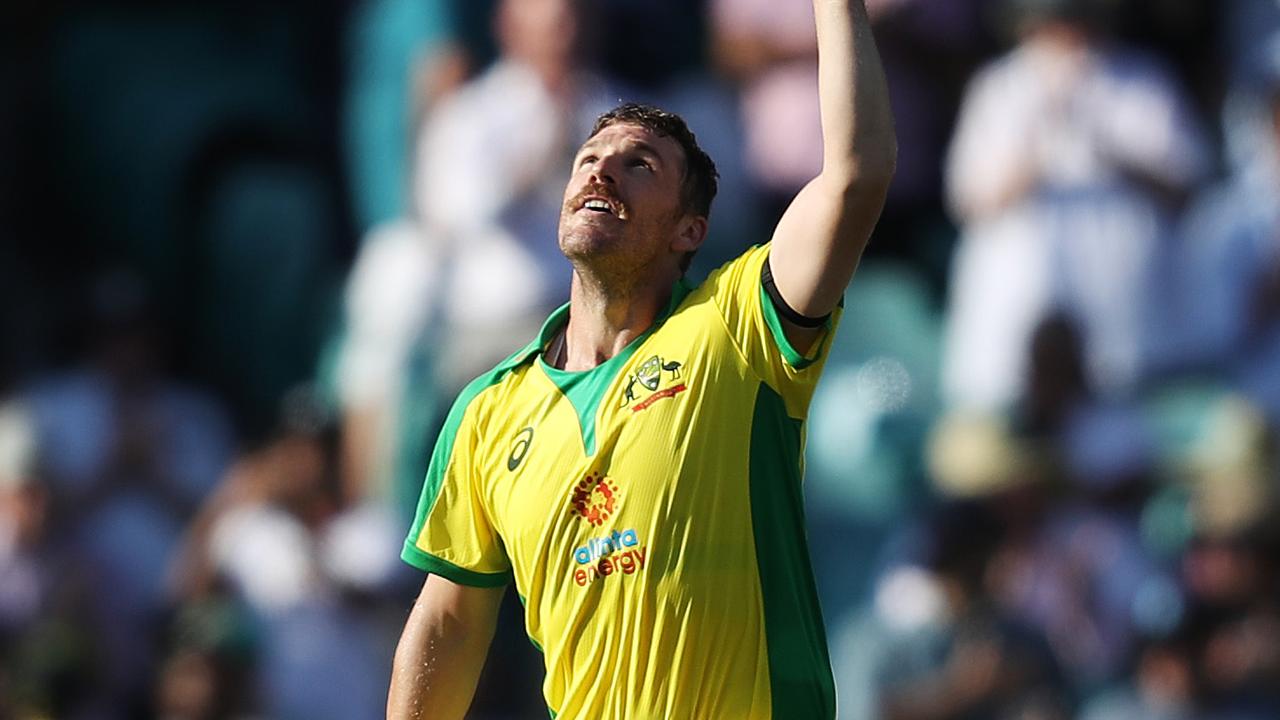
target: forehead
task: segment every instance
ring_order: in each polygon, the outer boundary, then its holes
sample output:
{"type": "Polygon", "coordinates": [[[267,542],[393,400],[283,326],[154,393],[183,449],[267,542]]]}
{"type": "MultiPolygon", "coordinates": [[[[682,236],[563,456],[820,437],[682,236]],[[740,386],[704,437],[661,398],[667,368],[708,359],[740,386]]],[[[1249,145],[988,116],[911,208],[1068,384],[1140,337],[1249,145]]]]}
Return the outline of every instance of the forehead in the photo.
{"type": "Polygon", "coordinates": [[[581,147],[580,151],[588,148],[613,146],[622,149],[636,148],[653,152],[666,162],[675,162],[683,159],[683,148],[673,139],[654,132],[643,126],[624,122],[619,122],[608,126],[586,141],[581,147]]]}

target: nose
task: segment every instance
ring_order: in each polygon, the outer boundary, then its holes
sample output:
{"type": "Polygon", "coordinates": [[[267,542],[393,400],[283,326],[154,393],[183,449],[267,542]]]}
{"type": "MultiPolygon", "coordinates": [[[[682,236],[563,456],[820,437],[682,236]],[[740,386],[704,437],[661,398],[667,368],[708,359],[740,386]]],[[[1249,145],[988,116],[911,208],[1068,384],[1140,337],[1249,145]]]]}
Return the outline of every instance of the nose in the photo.
{"type": "Polygon", "coordinates": [[[599,184],[612,185],[616,184],[616,179],[619,160],[617,154],[603,154],[591,165],[590,176],[591,183],[599,184]]]}

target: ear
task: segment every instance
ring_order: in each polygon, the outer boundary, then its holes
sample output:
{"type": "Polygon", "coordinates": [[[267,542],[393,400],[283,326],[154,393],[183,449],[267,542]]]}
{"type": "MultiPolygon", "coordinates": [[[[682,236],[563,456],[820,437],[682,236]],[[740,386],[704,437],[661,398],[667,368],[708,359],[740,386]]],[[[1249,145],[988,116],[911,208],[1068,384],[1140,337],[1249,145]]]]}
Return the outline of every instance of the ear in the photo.
{"type": "Polygon", "coordinates": [[[671,245],[672,251],[680,255],[695,251],[700,247],[706,238],[708,223],[705,217],[699,216],[685,215],[680,221],[676,229],[676,235],[671,245]]]}

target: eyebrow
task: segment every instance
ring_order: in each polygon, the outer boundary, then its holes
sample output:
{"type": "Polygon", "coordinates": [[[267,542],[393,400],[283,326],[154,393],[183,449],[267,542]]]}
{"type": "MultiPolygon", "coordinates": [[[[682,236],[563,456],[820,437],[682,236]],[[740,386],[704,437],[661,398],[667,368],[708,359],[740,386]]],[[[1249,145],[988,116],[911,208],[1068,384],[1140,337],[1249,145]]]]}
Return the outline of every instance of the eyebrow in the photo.
{"type": "MultiPolygon", "coordinates": [[[[664,164],[664,160],[654,145],[642,140],[635,140],[637,141],[628,142],[624,149],[636,150],[642,153],[650,156],[660,164],[664,164]]],[[[581,145],[575,157],[580,158],[584,153],[592,150],[599,145],[594,138],[581,145]]]]}

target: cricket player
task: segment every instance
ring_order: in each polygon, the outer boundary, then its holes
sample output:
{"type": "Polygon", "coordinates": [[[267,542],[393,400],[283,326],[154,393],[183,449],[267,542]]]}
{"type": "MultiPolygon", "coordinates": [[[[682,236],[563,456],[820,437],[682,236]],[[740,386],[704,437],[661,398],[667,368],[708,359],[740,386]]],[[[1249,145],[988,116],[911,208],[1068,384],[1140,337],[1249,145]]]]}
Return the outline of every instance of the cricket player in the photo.
{"type": "Polygon", "coordinates": [[[402,558],[428,573],[396,650],[387,717],[445,719],[465,716],[492,638],[501,597],[511,583],[523,602],[527,634],[545,659],[544,698],[551,716],[571,719],[746,718],[834,718],[835,695],[819,602],[806,544],[801,485],[805,417],[839,316],[841,299],[881,210],[895,166],[896,144],[884,79],[863,0],[813,0],[818,38],[824,162],[820,173],[798,193],[767,244],[749,250],[693,288],[683,280],[684,269],[705,238],[717,181],[715,168],[681,118],[649,106],[625,105],[602,116],[576,156],[564,195],[558,242],[573,267],[570,302],[547,318],[539,336],[464,389],[452,407],[433,454],[402,558]]]}

